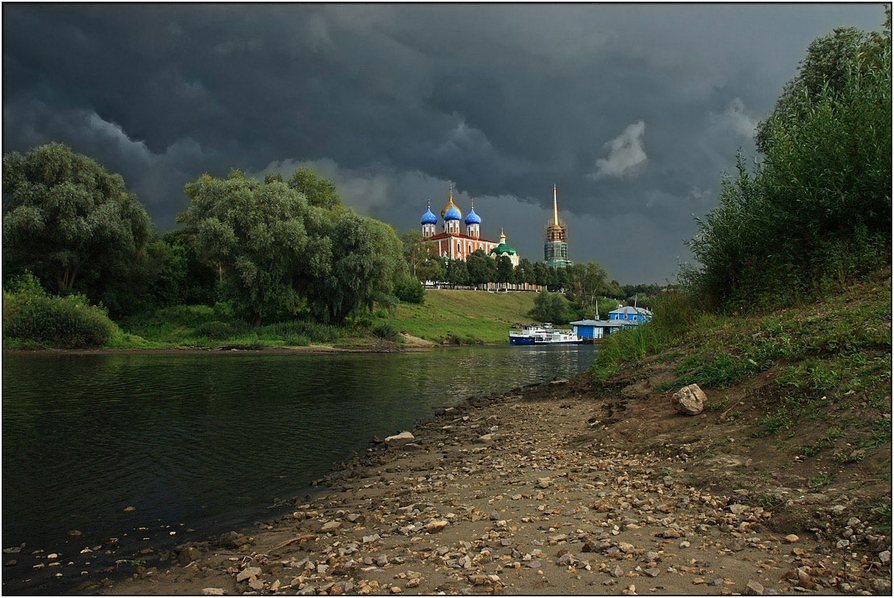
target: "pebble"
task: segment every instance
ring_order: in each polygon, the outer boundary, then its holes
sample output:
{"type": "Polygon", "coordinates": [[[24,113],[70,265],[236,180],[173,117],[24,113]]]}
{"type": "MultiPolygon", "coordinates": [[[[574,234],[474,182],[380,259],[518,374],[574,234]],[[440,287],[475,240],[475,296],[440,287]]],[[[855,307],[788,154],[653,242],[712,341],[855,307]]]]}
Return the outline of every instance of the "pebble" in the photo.
{"type": "MultiPolygon", "coordinates": [[[[363,469],[345,469],[345,491],[338,491],[339,477],[328,485],[336,490],[297,507],[291,518],[269,526],[291,541],[270,551],[266,531],[254,539],[232,532],[220,541],[221,554],[230,555],[229,572],[244,592],[314,595],[538,593],[562,594],[605,593],[636,595],[633,577],[646,584],[644,594],[685,593],[701,585],[699,593],[773,595],[778,580],[781,593],[856,593],[890,587],[863,579],[863,571],[874,568],[877,576],[890,576],[891,551],[882,543],[861,559],[850,556],[867,545],[856,540],[872,531],[855,516],[848,519],[851,539],[827,536],[832,527],[814,530],[821,540],[767,532],[774,509],[758,506],[754,490],[722,492],[687,487],[686,453],[635,454],[600,444],[598,437],[577,438],[594,433],[583,418],[578,429],[573,424],[532,434],[529,428],[515,429],[511,416],[499,419],[499,444],[476,443],[494,422],[457,408],[418,434],[420,449],[412,453],[381,448],[367,456],[363,469]],[[829,548],[843,541],[847,555],[829,548]]],[[[842,514],[849,499],[786,489],[793,504],[817,504],[823,518],[842,514]]],[[[517,402],[528,418],[556,410],[555,405],[517,402]]],[[[218,548],[212,543],[191,568],[195,576],[218,548]]],[[[882,542],[886,532],[873,531],[882,542]]]]}

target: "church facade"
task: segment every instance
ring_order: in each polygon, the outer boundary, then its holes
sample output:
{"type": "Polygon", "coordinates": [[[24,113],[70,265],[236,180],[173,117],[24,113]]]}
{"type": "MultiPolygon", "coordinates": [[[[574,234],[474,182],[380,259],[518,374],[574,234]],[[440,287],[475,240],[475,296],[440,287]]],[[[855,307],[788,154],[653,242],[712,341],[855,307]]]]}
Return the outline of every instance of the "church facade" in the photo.
{"type": "Polygon", "coordinates": [[[481,219],[474,209],[474,204],[464,220],[461,211],[454,201],[451,188],[448,203],[441,212],[441,230],[438,232],[438,219],[429,207],[421,220],[423,240],[430,242],[431,251],[442,258],[466,261],[471,254],[480,249],[486,254],[495,258],[506,254],[516,267],[518,263],[518,256],[515,250],[505,244],[505,234],[501,234],[500,244],[481,237],[480,231],[481,219]]]}

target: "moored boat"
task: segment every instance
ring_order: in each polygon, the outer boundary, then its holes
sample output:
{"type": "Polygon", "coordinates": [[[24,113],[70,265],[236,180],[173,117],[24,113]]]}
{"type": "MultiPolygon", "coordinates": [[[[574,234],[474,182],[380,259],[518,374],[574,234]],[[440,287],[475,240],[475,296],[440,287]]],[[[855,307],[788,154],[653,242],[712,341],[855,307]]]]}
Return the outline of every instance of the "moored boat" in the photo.
{"type": "Polygon", "coordinates": [[[551,324],[545,324],[541,326],[535,325],[524,326],[519,330],[514,330],[509,332],[510,344],[517,345],[567,344],[579,344],[580,340],[578,336],[571,331],[565,331],[553,328],[551,324]]]}

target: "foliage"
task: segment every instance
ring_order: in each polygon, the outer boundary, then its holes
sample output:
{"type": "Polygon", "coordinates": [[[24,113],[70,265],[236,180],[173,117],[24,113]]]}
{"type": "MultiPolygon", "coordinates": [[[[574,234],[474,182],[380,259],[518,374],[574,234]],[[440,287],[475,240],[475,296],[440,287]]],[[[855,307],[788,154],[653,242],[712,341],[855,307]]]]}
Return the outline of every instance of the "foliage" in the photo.
{"type": "Polygon", "coordinates": [[[371,329],[371,333],[375,336],[381,339],[395,341],[398,337],[398,331],[389,324],[384,323],[375,326],[371,329]]]}
{"type": "Polygon", "coordinates": [[[890,263],[891,235],[891,40],[889,13],[885,34],[868,34],[852,29],[836,29],[834,33],[813,42],[796,78],[787,85],[771,116],[759,126],[758,149],[763,159],[750,171],[739,155],[736,174],[723,182],[718,208],[696,222],[700,233],[688,243],[701,267],[685,267],[680,275],[692,294],[702,299],[707,307],[743,307],[760,302],[783,305],[844,285],[890,263]]]}
{"type": "Polygon", "coordinates": [[[53,143],[35,148],[24,155],[14,152],[3,157],[3,260],[5,276],[30,270],[53,293],[84,293],[93,301],[103,300],[103,296],[127,284],[135,266],[145,257],[144,249],[150,235],[150,220],[139,201],[127,191],[123,179],[118,174],[111,174],[91,158],[75,153],[65,145],[53,143]]]}
{"type": "Polygon", "coordinates": [[[8,339],[20,345],[36,344],[42,346],[72,349],[106,346],[119,331],[101,307],[90,306],[83,295],[70,295],[66,297],[47,295],[34,275],[27,273],[11,281],[9,291],[4,291],[3,312],[3,330],[4,340],[8,339]]]}
{"type": "Polygon", "coordinates": [[[489,257],[483,250],[479,249],[467,256],[466,264],[468,271],[470,283],[477,286],[484,285],[489,282],[495,281],[497,277],[497,266],[495,260],[489,257]]]}
{"type": "Polygon", "coordinates": [[[513,264],[510,258],[506,255],[502,255],[497,257],[495,262],[496,266],[495,271],[495,282],[502,283],[513,283],[517,281],[513,264]]]}
{"type": "MultiPolygon", "coordinates": [[[[341,201],[336,191],[336,186],[331,180],[318,177],[314,171],[302,167],[295,172],[288,182],[288,187],[304,195],[310,205],[331,210],[341,207],[341,201]]],[[[280,176],[279,183],[282,180],[280,176]]]]}
{"type": "Polygon", "coordinates": [[[205,337],[211,340],[218,341],[249,334],[252,328],[250,324],[239,320],[231,322],[223,322],[215,320],[209,322],[205,322],[195,327],[194,335],[205,337]]]}
{"type": "Polygon", "coordinates": [[[454,286],[467,284],[470,282],[469,273],[466,262],[458,259],[456,260],[448,260],[445,265],[446,274],[445,279],[448,283],[454,286]]]}
{"type": "Polygon", "coordinates": [[[564,324],[568,323],[573,315],[571,311],[572,304],[560,293],[551,293],[547,291],[543,291],[537,295],[534,301],[534,307],[528,314],[533,318],[541,322],[550,322],[556,324],[564,324]]]}
{"type": "Polygon", "coordinates": [[[607,320],[609,312],[610,312],[618,308],[620,304],[616,299],[604,298],[599,298],[597,301],[598,316],[607,320]]]}
{"type": "Polygon", "coordinates": [[[666,346],[666,339],[661,330],[650,323],[623,329],[611,334],[603,340],[599,353],[591,369],[599,378],[604,380],[617,374],[624,367],[635,365],[647,356],[655,353],[666,346]]]}
{"type": "Polygon", "coordinates": [[[577,264],[568,268],[570,281],[569,298],[576,303],[582,314],[586,317],[595,317],[598,305],[598,296],[605,293],[606,289],[605,281],[607,272],[597,263],[590,263],[586,264],[577,264]]]}
{"type": "Polygon", "coordinates": [[[375,220],[361,217],[350,211],[342,211],[330,216],[330,220],[321,227],[326,249],[325,254],[320,252],[321,261],[317,271],[318,276],[304,279],[300,289],[307,298],[311,311],[320,321],[341,324],[352,314],[358,313],[365,308],[369,312],[376,301],[384,301],[393,296],[395,283],[406,275],[406,267],[402,257],[402,245],[391,227],[375,220]]]}
{"type": "Polygon", "coordinates": [[[425,295],[425,289],[423,283],[412,277],[407,277],[398,283],[395,288],[395,294],[400,301],[410,303],[420,304],[424,303],[425,295]]]}
{"type": "Polygon", "coordinates": [[[223,272],[233,296],[249,309],[251,322],[257,327],[263,318],[294,311],[300,303],[300,297],[294,285],[295,271],[306,255],[308,236],[305,222],[311,215],[305,197],[280,182],[265,184],[251,180],[235,170],[227,179],[216,179],[206,174],[193,183],[187,184],[185,192],[191,199],[189,210],[178,215],[178,221],[186,224],[186,231],[194,240],[198,254],[216,265],[223,272]]]}

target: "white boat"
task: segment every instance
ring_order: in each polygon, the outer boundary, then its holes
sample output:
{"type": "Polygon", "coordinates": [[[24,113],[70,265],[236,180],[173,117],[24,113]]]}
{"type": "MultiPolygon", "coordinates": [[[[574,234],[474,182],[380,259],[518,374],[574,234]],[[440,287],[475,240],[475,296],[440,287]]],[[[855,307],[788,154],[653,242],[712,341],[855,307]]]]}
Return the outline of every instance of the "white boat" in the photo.
{"type": "Polygon", "coordinates": [[[541,326],[535,325],[524,326],[519,330],[513,330],[509,332],[510,343],[514,345],[568,344],[580,344],[580,338],[571,331],[564,331],[552,327],[552,325],[547,323],[541,326]]]}

